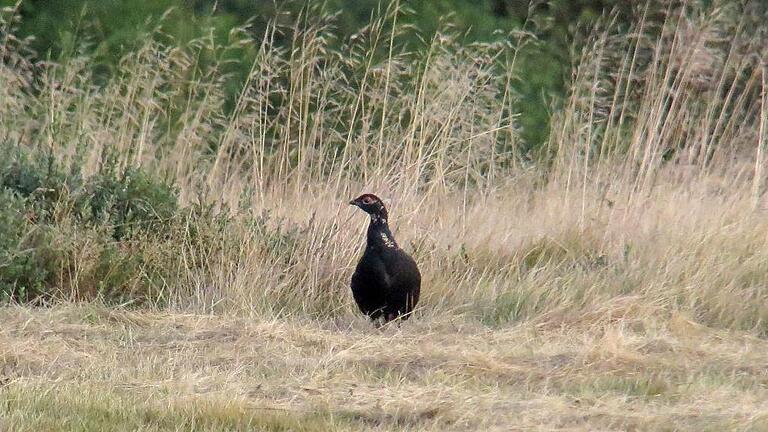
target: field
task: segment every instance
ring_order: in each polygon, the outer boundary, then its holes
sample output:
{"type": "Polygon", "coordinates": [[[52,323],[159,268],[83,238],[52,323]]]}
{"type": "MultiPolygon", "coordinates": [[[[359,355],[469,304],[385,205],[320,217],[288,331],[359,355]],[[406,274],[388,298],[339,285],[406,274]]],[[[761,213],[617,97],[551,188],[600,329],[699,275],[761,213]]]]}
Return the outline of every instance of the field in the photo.
{"type": "Polygon", "coordinates": [[[465,44],[447,29],[416,50],[402,43],[396,3],[356,36],[334,45],[330,18],[310,13],[295,27],[274,24],[257,44],[235,31],[231,46],[216,46],[206,38],[182,47],[151,40],[121,61],[118,75],[100,76],[92,58],[75,50],[64,62],[35,63],[13,32],[13,13],[3,17],[0,109],[0,235],[0,430],[692,430],[768,430],[768,227],[765,174],[768,109],[765,21],[756,9],[728,3],[706,7],[651,3],[638,9],[629,29],[608,14],[575,40],[568,97],[553,104],[548,141],[535,146],[521,140],[515,114],[526,108],[513,90],[519,51],[537,46],[534,29],[509,35],[497,44],[465,44]],[[422,301],[412,320],[378,329],[363,320],[352,301],[347,283],[363,245],[366,217],[346,204],[363,191],[385,197],[395,238],[418,262],[424,277],[422,301]],[[257,51],[249,78],[233,100],[227,98],[229,50],[245,46],[257,51]]]}
{"type": "Polygon", "coordinates": [[[1,427],[5,430],[35,431],[56,430],[295,430],[299,431],[354,430],[763,430],[768,426],[766,399],[766,342],[751,335],[708,329],[677,313],[665,321],[621,318],[626,304],[617,301],[577,323],[529,322],[497,329],[458,319],[422,319],[401,327],[375,331],[360,320],[323,321],[265,320],[184,314],[129,312],[96,306],[62,306],[43,311],[9,307],[2,311],[3,399],[1,427]]]}

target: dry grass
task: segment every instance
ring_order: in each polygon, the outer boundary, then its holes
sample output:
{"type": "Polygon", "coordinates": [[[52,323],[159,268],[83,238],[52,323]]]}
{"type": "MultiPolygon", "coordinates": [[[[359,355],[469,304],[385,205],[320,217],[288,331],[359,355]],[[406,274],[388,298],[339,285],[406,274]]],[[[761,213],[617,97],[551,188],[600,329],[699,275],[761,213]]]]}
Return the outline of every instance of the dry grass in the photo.
{"type": "MultiPolygon", "coordinates": [[[[720,430],[763,430],[767,425],[768,343],[744,333],[711,330],[677,313],[668,319],[619,319],[598,324],[581,322],[524,324],[496,330],[459,318],[419,319],[399,328],[373,329],[362,321],[257,320],[195,315],[119,311],[95,305],[64,305],[46,310],[3,308],[0,338],[3,385],[0,395],[0,425],[6,430],[356,430],[720,430]]],[[[601,312],[621,311],[623,305],[616,301],[601,312]]]]}
{"type": "MultiPolygon", "coordinates": [[[[569,99],[553,114],[550,142],[536,154],[521,154],[513,114],[523,108],[511,88],[517,49],[529,40],[516,34],[517,45],[462,45],[449,35],[438,35],[417,52],[402,48],[395,7],[337,50],[327,41],[334,36],[323,16],[301,28],[269,30],[233,112],[225,116],[222,64],[199,67],[198,58],[218,58],[224,49],[199,40],[185,50],[152,44],[124,59],[122,73],[100,87],[92,86],[88,58],[77,58],[32,74],[10,40],[4,40],[0,80],[0,137],[12,147],[52,156],[59,165],[87,176],[101,171],[107,160],[169,179],[178,189],[182,206],[210,209],[222,217],[223,229],[206,231],[182,223],[162,242],[147,244],[154,262],[174,272],[160,284],[165,308],[130,312],[91,304],[64,304],[47,309],[4,308],[1,312],[2,428],[13,430],[332,430],[527,430],[767,430],[766,360],[768,325],[768,223],[765,216],[766,28],[757,8],[716,2],[713,6],[654,4],[640,9],[631,31],[618,33],[610,16],[578,43],[569,99]],[[416,318],[399,328],[375,331],[358,317],[346,284],[361,247],[364,218],[344,204],[363,189],[389,198],[396,238],[418,260],[424,276],[424,296],[416,318]],[[292,36],[292,50],[271,45],[274,30],[292,36]]],[[[67,284],[58,288],[67,301],[95,290],[86,272],[94,263],[86,245],[61,265],[67,284]]]]}

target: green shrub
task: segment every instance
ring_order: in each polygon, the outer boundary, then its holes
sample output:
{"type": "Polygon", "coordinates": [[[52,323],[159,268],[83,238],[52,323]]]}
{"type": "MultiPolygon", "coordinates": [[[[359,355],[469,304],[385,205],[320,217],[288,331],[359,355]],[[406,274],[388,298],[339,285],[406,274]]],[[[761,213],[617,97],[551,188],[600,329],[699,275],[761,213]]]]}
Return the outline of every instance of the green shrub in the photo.
{"type": "Polygon", "coordinates": [[[84,180],[75,169],[68,171],[59,167],[50,157],[28,157],[17,151],[0,168],[0,259],[0,299],[24,302],[42,300],[62,296],[73,299],[101,298],[107,301],[126,302],[157,301],[162,295],[164,275],[173,267],[157,257],[164,250],[173,250],[168,233],[178,210],[176,191],[168,184],[158,181],[139,169],[128,169],[118,175],[108,168],[84,180]]]}
{"type": "Polygon", "coordinates": [[[52,276],[52,252],[46,241],[47,237],[45,227],[38,227],[28,221],[31,215],[27,200],[7,190],[0,190],[0,254],[0,298],[6,301],[11,299],[25,301],[38,296],[44,289],[47,281],[52,276]]]}
{"type": "Polygon", "coordinates": [[[25,199],[27,208],[34,220],[42,222],[51,222],[56,205],[68,192],[80,189],[82,182],[80,175],[75,172],[67,174],[60,170],[52,158],[48,157],[27,158],[23,153],[19,152],[10,157],[6,165],[0,168],[0,187],[25,199]]]}
{"type": "Polygon", "coordinates": [[[156,181],[143,171],[139,169],[128,169],[118,178],[106,175],[98,175],[88,181],[83,194],[78,197],[78,208],[86,211],[80,216],[92,224],[108,224],[113,227],[113,237],[118,240],[127,237],[133,230],[160,229],[177,213],[177,200],[176,193],[172,186],[165,183],[156,181]]]}

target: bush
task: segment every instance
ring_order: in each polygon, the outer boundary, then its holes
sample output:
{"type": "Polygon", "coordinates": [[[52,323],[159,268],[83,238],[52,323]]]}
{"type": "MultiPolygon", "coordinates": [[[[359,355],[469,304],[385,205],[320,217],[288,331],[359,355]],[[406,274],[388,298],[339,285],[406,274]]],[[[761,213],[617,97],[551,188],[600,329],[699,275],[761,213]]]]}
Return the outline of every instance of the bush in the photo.
{"type": "Polygon", "coordinates": [[[36,297],[45,291],[46,282],[52,277],[52,251],[46,244],[45,227],[37,227],[29,221],[31,209],[27,200],[7,190],[0,190],[0,224],[0,296],[3,300],[14,299],[24,301],[36,297]]]}
{"type": "Polygon", "coordinates": [[[158,243],[167,240],[170,225],[178,210],[176,192],[172,187],[153,178],[140,169],[129,169],[118,175],[111,174],[112,170],[105,170],[87,179],[82,179],[78,173],[62,170],[51,160],[40,158],[28,158],[16,153],[0,170],[0,261],[0,299],[25,302],[49,299],[61,295],[74,299],[102,298],[107,301],[153,301],[162,296],[162,284],[157,284],[166,270],[149,257],[157,250],[158,243]]]}
{"type": "Polygon", "coordinates": [[[136,230],[161,230],[177,212],[177,200],[176,193],[172,186],[165,183],[156,181],[143,171],[139,169],[129,169],[118,178],[106,175],[97,175],[85,185],[84,192],[78,199],[77,208],[86,212],[79,217],[92,224],[109,224],[113,229],[113,235],[116,240],[124,238],[136,230]]]}

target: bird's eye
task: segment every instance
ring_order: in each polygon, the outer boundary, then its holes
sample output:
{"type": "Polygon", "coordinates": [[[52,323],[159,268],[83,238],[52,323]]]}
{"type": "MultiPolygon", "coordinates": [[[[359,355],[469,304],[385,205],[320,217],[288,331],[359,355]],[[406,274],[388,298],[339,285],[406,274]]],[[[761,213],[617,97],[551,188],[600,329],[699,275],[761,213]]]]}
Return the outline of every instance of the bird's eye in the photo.
{"type": "Polygon", "coordinates": [[[373,203],[373,202],[372,198],[368,197],[364,197],[362,201],[363,201],[364,204],[369,204],[373,203]]]}

